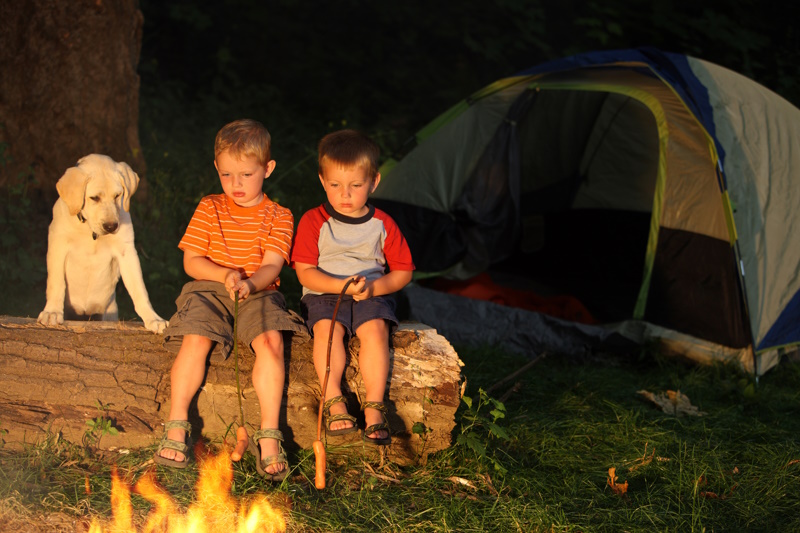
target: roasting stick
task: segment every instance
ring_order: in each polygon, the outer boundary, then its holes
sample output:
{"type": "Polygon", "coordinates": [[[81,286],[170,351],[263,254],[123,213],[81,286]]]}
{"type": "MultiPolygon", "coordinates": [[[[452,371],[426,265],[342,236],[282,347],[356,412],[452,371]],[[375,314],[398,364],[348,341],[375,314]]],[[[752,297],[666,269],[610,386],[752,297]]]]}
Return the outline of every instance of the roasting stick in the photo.
{"type": "Polygon", "coordinates": [[[238,463],[248,446],[249,438],[247,431],[245,427],[240,380],[238,349],[238,317],[239,295],[237,290],[235,298],[234,311],[234,329],[233,334],[236,382],[237,388],[237,393],[240,415],[240,424],[236,431],[237,443],[231,455],[231,460],[238,463]]]}
{"type": "Polygon", "coordinates": [[[321,439],[322,424],[326,390],[330,372],[330,360],[333,334],[339,307],[349,285],[358,279],[354,277],[347,280],[339,295],[335,305],[329,331],[329,335],[326,358],[326,369],[322,387],[319,406],[317,430],[317,439],[312,446],[315,456],[315,487],[320,490],[325,488],[326,454],[324,445],[321,439]]]}

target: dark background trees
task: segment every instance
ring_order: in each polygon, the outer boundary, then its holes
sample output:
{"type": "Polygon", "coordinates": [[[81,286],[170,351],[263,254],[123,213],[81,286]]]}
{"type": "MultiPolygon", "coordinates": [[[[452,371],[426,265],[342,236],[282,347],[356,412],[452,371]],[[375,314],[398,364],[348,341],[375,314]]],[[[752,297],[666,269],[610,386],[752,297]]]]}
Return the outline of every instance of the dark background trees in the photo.
{"type": "MultiPolygon", "coordinates": [[[[379,141],[385,156],[402,156],[406,140],[438,114],[488,83],[546,60],[591,50],[650,46],[703,58],[743,73],[795,103],[800,104],[800,34],[795,26],[796,7],[767,8],[754,0],[685,2],[676,0],[560,0],[463,0],[459,2],[385,1],[211,0],[138,0],[144,23],[133,9],[129,31],[141,31],[141,54],[129,49],[124,60],[138,64],[139,81],[138,134],[144,158],[137,167],[147,185],[147,194],[136,193],[133,215],[146,278],[157,310],[168,317],[183,276],[176,244],[200,196],[217,191],[218,181],[212,165],[214,133],[227,121],[246,116],[262,120],[273,134],[277,170],[266,186],[270,195],[292,209],[296,217],[323,197],[316,182],[315,143],[325,133],[345,125],[362,129],[379,141]]],[[[78,76],[82,64],[96,79],[118,84],[121,78],[89,58],[106,52],[101,39],[113,40],[120,32],[102,21],[105,14],[118,12],[120,3],[103,0],[79,0],[62,9],[47,0],[0,1],[3,87],[0,97],[0,226],[0,281],[6,290],[0,313],[36,316],[44,301],[44,252],[54,184],[68,164],[49,156],[48,147],[71,142],[78,157],[100,149],[111,134],[103,133],[82,137],[63,128],[69,118],[52,114],[27,121],[27,129],[64,131],[43,145],[41,162],[56,165],[44,172],[26,172],[36,163],[15,156],[7,125],[19,122],[18,107],[8,105],[13,94],[39,94],[26,83],[28,70],[91,34],[100,41],[84,51],[87,60],[71,65],[70,76],[78,76]],[[56,31],[29,14],[41,9],[60,12],[56,31]]],[[[81,90],[54,69],[49,84],[55,94],[81,90]]],[[[82,117],[84,99],[72,99],[71,110],[82,117]]],[[[121,131],[131,127],[113,120],[109,112],[108,124],[121,131]]]]}
{"type": "Polygon", "coordinates": [[[144,20],[136,0],[122,0],[104,3],[93,0],[58,2],[36,0],[0,1],[0,149],[0,189],[30,185],[45,192],[41,201],[50,205],[57,196],[53,185],[67,167],[87,153],[98,152],[128,162],[139,171],[145,170],[138,133],[139,83],[137,72],[144,20]]]}
{"type": "Polygon", "coordinates": [[[154,89],[166,82],[180,85],[189,98],[217,98],[227,103],[238,102],[242,111],[251,111],[254,103],[305,124],[347,118],[370,130],[411,132],[466,95],[492,81],[549,59],[590,50],[648,46],[690,54],[744,73],[793,101],[799,100],[797,73],[800,63],[800,37],[787,11],[763,9],[761,4],[751,0],[724,2],[682,2],[674,0],[625,0],[549,2],[526,0],[439,2],[371,2],[344,0],[335,2],[253,1],[199,2],[180,0],[165,4],[151,0],[141,0],[145,21],[141,68],[143,87],[154,89]]]}

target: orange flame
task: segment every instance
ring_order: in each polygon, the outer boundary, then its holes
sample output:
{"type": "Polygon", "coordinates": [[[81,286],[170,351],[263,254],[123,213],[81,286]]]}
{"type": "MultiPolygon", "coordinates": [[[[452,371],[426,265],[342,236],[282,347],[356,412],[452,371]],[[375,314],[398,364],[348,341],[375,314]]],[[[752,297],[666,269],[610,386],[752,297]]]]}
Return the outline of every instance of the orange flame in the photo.
{"type": "MultiPolygon", "coordinates": [[[[229,452],[225,449],[217,455],[199,458],[199,475],[196,487],[197,492],[195,502],[191,504],[185,512],[181,512],[176,502],[157,482],[154,470],[146,471],[134,486],[134,492],[142,496],[151,503],[151,510],[140,533],[210,533],[214,532],[237,533],[269,533],[286,532],[286,523],[282,513],[274,508],[265,496],[259,495],[237,502],[230,493],[233,477],[233,470],[229,452]]],[[[112,523],[104,525],[93,519],[88,533],[137,533],[133,520],[133,512],[128,485],[122,481],[115,467],[112,471],[112,523]]]]}

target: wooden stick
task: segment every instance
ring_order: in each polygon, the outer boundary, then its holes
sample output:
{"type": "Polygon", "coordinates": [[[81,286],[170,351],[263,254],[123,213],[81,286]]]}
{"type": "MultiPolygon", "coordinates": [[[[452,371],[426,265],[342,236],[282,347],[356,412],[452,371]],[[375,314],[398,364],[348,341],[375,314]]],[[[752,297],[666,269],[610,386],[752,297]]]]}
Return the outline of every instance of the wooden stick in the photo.
{"type": "Polygon", "coordinates": [[[235,362],[235,370],[238,402],[240,417],[240,425],[236,433],[237,439],[237,443],[231,455],[231,460],[237,462],[241,459],[249,443],[249,437],[245,425],[242,400],[242,394],[240,382],[238,344],[238,318],[239,296],[238,292],[236,292],[234,308],[234,327],[233,338],[234,346],[233,346],[235,362]]]}
{"type": "Polygon", "coordinates": [[[546,352],[544,352],[526,364],[521,368],[505,377],[488,388],[484,391],[488,394],[501,386],[507,382],[514,379],[528,370],[541,360],[546,356],[546,352]]]}
{"type": "Polygon", "coordinates": [[[522,385],[523,384],[519,381],[515,383],[513,387],[504,393],[498,400],[499,402],[503,403],[508,400],[509,397],[520,389],[522,385]]]}
{"type": "Polygon", "coordinates": [[[338,310],[343,297],[349,285],[357,279],[354,277],[347,280],[340,293],[335,305],[329,330],[329,334],[326,358],[326,369],[323,381],[319,405],[317,431],[317,440],[311,445],[315,455],[315,487],[320,490],[325,488],[326,455],[324,445],[321,440],[321,435],[324,405],[326,392],[330,371],[330,360],[333,336],[338,310]]]}

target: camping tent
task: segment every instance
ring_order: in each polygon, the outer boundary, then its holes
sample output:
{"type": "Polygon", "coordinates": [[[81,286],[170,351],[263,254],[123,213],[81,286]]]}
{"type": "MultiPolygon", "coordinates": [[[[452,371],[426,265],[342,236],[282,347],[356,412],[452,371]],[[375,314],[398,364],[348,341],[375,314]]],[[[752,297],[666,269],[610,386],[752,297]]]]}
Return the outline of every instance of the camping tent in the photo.
{"type": "MultiPolygon", "coordinates": [[[[591,312],[593,320],[586,324],[537,316],[528,327],[515,322],[514,329],[550,328],[533,348],[559,350],[558,341],[574,331],[607,339],[605,332],[639,343],[658,338],[670,350],[700,360],[735,360],[758,376],[776,363],[782,351],[800,344],[800,110],[749,78],[695,57],[647,49],[596,52],[545,63],[485,87],[439,116],[416,135],[416,145],[400,160],[386,162],[374,202],[394,217],[408,238],[421,278],[433,274],[459,280],[490,270],[540,293],[570,295],[591,312]]],[[[449,312],[452,300],[422,318],[447,333],[447,321],[470,321],[463,311],[449,312]]]]}

